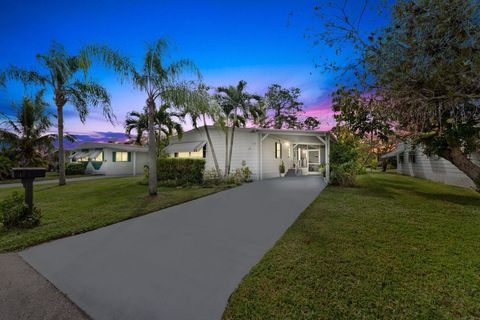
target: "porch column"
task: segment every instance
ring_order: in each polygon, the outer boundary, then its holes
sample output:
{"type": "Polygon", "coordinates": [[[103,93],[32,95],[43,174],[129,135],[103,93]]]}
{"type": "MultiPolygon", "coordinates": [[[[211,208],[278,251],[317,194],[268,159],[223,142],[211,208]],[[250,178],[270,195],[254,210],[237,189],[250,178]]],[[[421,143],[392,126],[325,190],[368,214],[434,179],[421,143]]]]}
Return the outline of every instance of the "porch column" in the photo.
{"type": "Polygon", "coordinates": [[[259,156],[260,161],[259,166],[259,180],[263,180],[263,135],[264,134],[260,133],[259,146],[260,151],[258,152],[260,153],[259,156]]]}
{"type": "Polygon", "coordinates": [[[331,135],[327,134],[326,141],[325,149],[326,165],[326,182],[329,183],[330,177],[330,165],[329,161],[330,143],[330,136],[331,135]]]}
{"type": "Polygon", "coordinates": [[[136,174],[136,152],[133,152],[133,176],[137,175],[136,174]]]}

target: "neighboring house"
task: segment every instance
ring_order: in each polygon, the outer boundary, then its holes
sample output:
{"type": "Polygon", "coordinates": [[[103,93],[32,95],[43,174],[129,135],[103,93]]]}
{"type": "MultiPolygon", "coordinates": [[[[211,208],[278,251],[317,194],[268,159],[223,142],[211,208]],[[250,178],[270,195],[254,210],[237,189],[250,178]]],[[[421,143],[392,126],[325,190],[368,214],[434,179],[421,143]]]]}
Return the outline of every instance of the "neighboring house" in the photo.
{"type": "MultiPolygon", "coordinates": [[[[279,167],[283,160],[289,175],[300,175],[321,174],[321,171],[329,172],[329,170],[322,170],[323,167],[328,168],[328,163],[330,143],[330,136],[328,132],[322,131],[308,131],[250,128],[235,128],[231,167],[231,172],[241,167],[243,160],[252,172],[252,179],[258,180],[280,176],[279,167]]],[[[209,147],[204,127],[184,132],[182,139],[174,136],[164,151],[172,157],[190,157],[205,158],[207,171],[215,168],[210,146],[209,147]]],[[[225,132],[220,128],[209,125],[209,130],[220,169],[224,172],[225,168],[226,149],[225,132]]],[[[230,127],[228,137],[230,141],[231,128],[230,127]]],[[[326,179],[328,180],[328,173],[326,179]]]]}
{"type": "Polygon", "coordinates": [[[72,153],[69,158],[71,162],[88,162],[86,172],[89,173],[95,173],[109,175],[140,175],[144,173],[144,166],[148,164],[148,147],[123,144],[89,142],[85,142],[70,150],[72,153]]]}
{"type": "Polygon", "coordinates": [[[436,156],[428,157],[422,150],[421,146],[414,147],[406,143],[402,143],[397,146],[396,150],[382,156],[382,158],[396,157],[397,161],[397,172],[404,175],[408,175],[427,179],[447,184],[465,187],[476,187],[472,180],[446,159],[436,156]]]}

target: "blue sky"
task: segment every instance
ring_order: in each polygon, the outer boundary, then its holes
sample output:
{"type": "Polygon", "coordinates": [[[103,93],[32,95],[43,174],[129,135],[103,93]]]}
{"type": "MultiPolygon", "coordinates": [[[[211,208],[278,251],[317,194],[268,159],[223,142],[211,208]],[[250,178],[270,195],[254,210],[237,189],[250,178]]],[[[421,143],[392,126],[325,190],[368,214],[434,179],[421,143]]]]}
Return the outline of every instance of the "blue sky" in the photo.
{"type": "MultiPolygon", "coordinates": [[[[329,95],[335,84],[333,76],[315,68],[314,64],[319,54],[330,54],[323,48],[313,47],[311,41],[304,38],[308,28],[319,27],[320,22],[314,15],[314,1],[137,1],[130,0],[103,1],[3,1],[0,13],[0,69],[10,64],[31,68],[36,66],[35,53],[46,51],[53,40],[60,42],[72,53],[86,43],[106,44],[131,57],[135,62],[140,63],[146,43],[161,37],[167,37],[174,45],[171,53],[173,58],[187,58],[193,60],[200,69],[208,85],[215,86],[235,84],[242,79],[248,81],[248,90],[262,95],[270,84],[277,83],[287,87],[295,86],[302,89],[302,100],[310,114],[318,115],[325,127],[333,125],[329,108],[329,95]]],[[[112,106],[119,122],[115,127],[103,119],[100,111],[92,112],[85,125],[81,124],[73,110],[67,107],[65,128],[72,133],[102,131],[123,132],[123,119],[128,111],[141,110],[145,99],[142,93],[137,91],[128,83],[121,84],[113,74],[97,66],[92,69],[91,76],[107,88],[112,96],[112,106]]],[[[0,110],[7,111],[11,102],[17,100],[24,92],[23,87],[13,83],[5,89],[0,89],[0,110]]]]}

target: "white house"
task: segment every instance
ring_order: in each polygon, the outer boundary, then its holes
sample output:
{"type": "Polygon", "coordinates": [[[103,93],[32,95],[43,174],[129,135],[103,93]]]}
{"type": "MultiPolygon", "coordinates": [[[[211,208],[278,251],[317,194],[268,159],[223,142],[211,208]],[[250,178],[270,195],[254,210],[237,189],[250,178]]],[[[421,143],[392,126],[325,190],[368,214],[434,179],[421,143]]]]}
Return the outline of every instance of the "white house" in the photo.
{"type": "Polygon", "coordinates": [[[95,173],[109,175],[142,175],[144,172],[144,166],[148,164],[148,147],[132,145],[109,143],[85,142],[72,149],[72,153],[69,157],[71,162],[88,162],[86,172],[89,173],[95,173]]]}
{"type": "Polygon", "coordinates": [[[410,144],[402,143],[397,146],[396,150],[382,156],[382,158],[396,157],[397,161],[397,172],[401,174],[406,175],[423,178],[447,184],[465,187],[475,187],[474,182],[467,176],[450,162],[443,158],[435,156],[430,157],[425,154],[420,146],[414,148],[410,144]]]}
{"type": "MultiPolygon", "coordinates": [[[[326,169],[326,179],[328,180],[329,165],[330,133],[325,131],[308,131],[250,128],[235,128],[231,167],[231,171],[241,167],[243,160],[253,173],[251,178],[258,180],[280,176],[279,167],[283,161],[288,175],[320,175],[323,164],[326,169]]],[[[176,137],[172,138],[168,146],[163,150],[173,157],[203,157],[206,161],[206,170],[215,169],[211,148],[208,143],[204,127],[185,132],[180,140],[176,137]]],[[[226,146],[226,140],[225,131],[217,127],[209,126],[209,130],[216,156],[221,170],[225,170],[226,146]]],[[[228,137],[230,139],[231,128],[228,137]]]]}

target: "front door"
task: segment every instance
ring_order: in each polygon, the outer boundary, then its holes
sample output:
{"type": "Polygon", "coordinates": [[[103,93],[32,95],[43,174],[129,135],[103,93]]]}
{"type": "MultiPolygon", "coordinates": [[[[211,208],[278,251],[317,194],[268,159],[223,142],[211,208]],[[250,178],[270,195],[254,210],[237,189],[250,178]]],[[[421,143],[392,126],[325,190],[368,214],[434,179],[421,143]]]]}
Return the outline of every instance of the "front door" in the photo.
{"type": "Polygon", "coordinates": [[[311,173],[319,173],[320,171],[320,150],[318,149],[311,149],[307,151],[308,168],[308,172],[311,173]]]}

